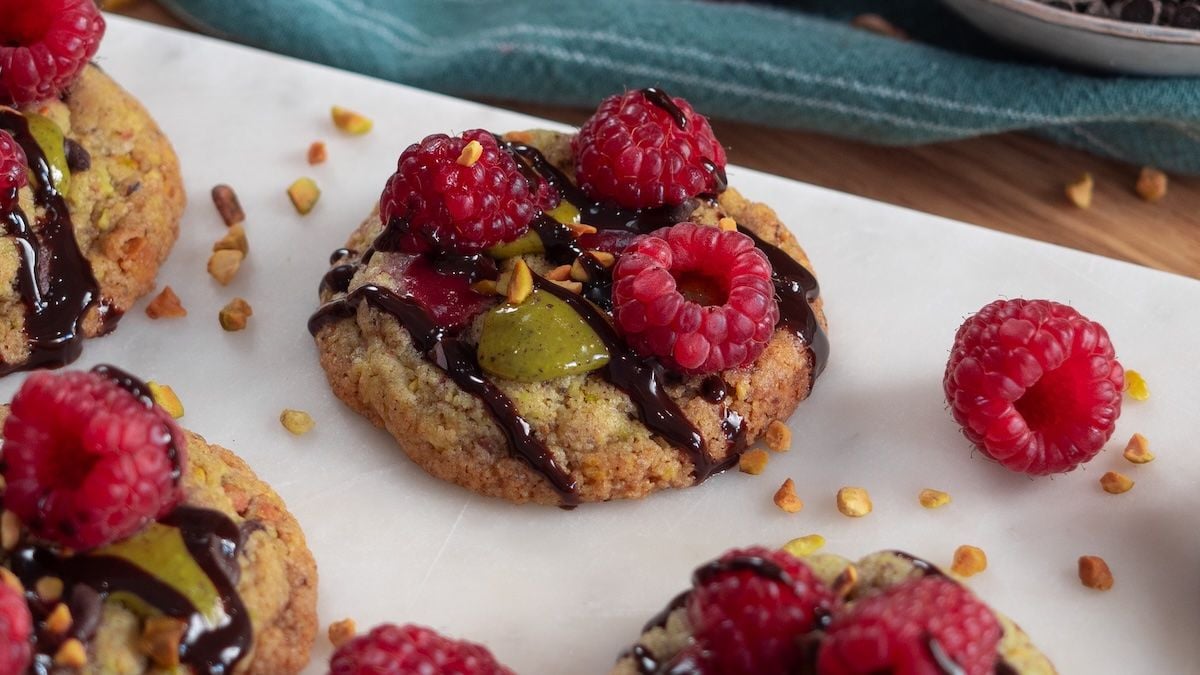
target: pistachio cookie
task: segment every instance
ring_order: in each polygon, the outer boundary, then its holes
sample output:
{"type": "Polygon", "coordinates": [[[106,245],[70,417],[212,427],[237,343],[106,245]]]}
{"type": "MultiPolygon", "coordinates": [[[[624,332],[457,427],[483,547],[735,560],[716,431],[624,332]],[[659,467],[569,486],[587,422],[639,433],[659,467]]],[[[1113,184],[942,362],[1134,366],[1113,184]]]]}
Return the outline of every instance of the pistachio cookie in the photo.
{"type": "Polygon", "coordinates": [[[785,675],[804,672],[819,675],[864,675],[881,672],[1052,675],[1055,668],[1015,623],[988,607],[969,590],[926,561],[898,551],[878,552],[855,562],[828,553],[797,557],[785,551],[757,547],[731,551],[695,571],[692,589],[681,594],[646,624],[637,642],[619,657],[612,675],[648,675],[663,673],[785,675]]]}
{"type": "Polygon", "coordinates": [[[0,577],[7,586],[20,590],[26,602],[16,622],[25,634],[7,636],[27,665],[12,672],[149,673],[176,672],[276,675],[299,672],[307,663],[316,630],[316,567],[299,526],[278,495],[236,455],[182,429],[153,400],[149,388],[131,375],[103,365],[89,372],[37,373],[28,378],[9,406],[0,409],[4,439],[0,454],[4,483],[0,577]]]}
{"type": "Polygon", "coordinates": [[[481,130],[429,137],[405,150],[376,210],[334,255],[319,292],[324,303],[308,324],[333,390],[348,405],[391,433],[409,457],[431,474],[485,495],[521,502],[565,505],[645,496],[658,490],[694,485],[729,467],[772,421],[785,420],[809,394],[828,357],[819,289],[803,250],[770,208],[747,200],[726,184],[723,153],[707,122],[684,101],[650,88],[609,98],[576,135],[545,131],[516,132],[502,138],[481,130]]]}
{"type": "Polygon", "coordinates": [[[0,374],[39,367],[60,367],[78,357],[83,339],[109,333],[137,298],[153,289],[156,275],[176,238],[185,198],[177,159],[168,140],[140,104],[97,67],[88,64],[104,32],[104,21],[92,0],[33,0],[0,3],[0,216],[8,245],[0,246],[0,374]]]}

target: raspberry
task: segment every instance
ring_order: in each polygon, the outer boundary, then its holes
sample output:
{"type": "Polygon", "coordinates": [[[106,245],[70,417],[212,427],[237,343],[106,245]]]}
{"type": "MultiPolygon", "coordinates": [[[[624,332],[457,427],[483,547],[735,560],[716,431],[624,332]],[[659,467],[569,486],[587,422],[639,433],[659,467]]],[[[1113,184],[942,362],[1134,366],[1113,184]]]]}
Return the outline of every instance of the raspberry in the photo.
{"type": "Polygon", "coordinates": [[[16,204],[16,192],[27,184],[26,157],[22,149],[11,135],[4,131],[0,131],[0,210],[7,210],[16,204]]]}
{"type": "Polygon", "coordinates": [[[107,25],[93,0],[0,0],[0,102],[20,106],[51,98],[65,91],[95,54],[107,25]]]}
{"type": "Polygon", "coordinates": [[[998,300],[984,307],[959,328],[944,377],[945,396],[966,437],[986,455],[1010,469],[1036,475],[1069,471],[1094,457],[1111,436],[1120,413],[1124,376],[1105,328],[1066,306],[1045,300],[998,300]]]}
{"type": "Polygon", "coordinates": [[[447,638],[428,628],[409,624],[401,627],[390,624],[384,624],[373,629],[369,634],[355,638],[338,648],[331,660],[330,675],[513,675],[512,671],[498,663],[487,649],[481,645],[447,638]]]}
{"type": "Polygon", "coordinates": [[[948,672],[957,672],[966,675],[990,675],[995,672],[1002,629],[994,614],[962,586],[944,577],[928,576],[901,583],[873,596],[862,599],[832,622],[818,654],[817,671],[823,675],[862,675],[885,672],[901,675],[937,675],[948,672]]]}
{"type": "Polygon", "coordinates": [[[798,672],[806,652],[800,637],[816,628],[838,605],[834,592],[818,580],[807,565],[786,552],[756,547],[730,551],[713,563],[697,571],[687,608],[696,641],[703,649],[703,659],[708,671],[727,675],[798,672]]]}
{"type": "Polygon", "coordinates": [[[27,671],[32,655],[32,617],[24,597],[20,590],[9,585],[0,578],[0,675],[21,675],[27,671]]]}
{"type": "Polygon", "coordinates": [[[465,326],[495,302],[493,297],[480,294],[471,289],[469,276],[440,272],[436,267],[436,263],[425,256],[410,258],[405,262],[400,277],[403,294],[422,306],[431,316],[438,326],[454,329],[465,326]]]}
{"type": "Polygon", "coordinates": [[[716,139],[706,118],[696,113],[683,98],[670,98],[687,123],[680,125],[672,112],[655,103],[644,89],[613,96],[603,101],[593,116],[586,121],[572,142],[577,179],[581,188],[595,199],[608,200],[627,208],[647,208],[679,204],[700,194],[716,192],[724,181],[716,175],[726,166],[725,151],[716,139]]]}
{"type": "Polygon", "coordinates": [[[538,211],[553,207],[557,201],[554,191],[541,180],[534,191],[513,157],[499,147],[494,135],[482,130],[471,130],[456,138],[441,134],[432,135],[406,149],[399,158],[397,171],[388,181],[381,198],[381,218],[385,224],[408,228],[398,241],[399,250],[416,255],[431,250],[470,254],[477,253],[488,247],[517,238],[525,232],[538,211]],[[483,150],[470,167],[457,162],[470,141],[477,141],[483,150]]]}
{"type": "Polygon", "coordinates": [[[186,445],[181,431],[167,413],[150,402],[136,397],[105,376],[95,372],[35,373],[27,379],[12,401],[11,412],[3,427],[2,469],[6,484],[4,507],[15,512],[34,535],[74,549],[88,550],[132,535],[152,520],[168,514],[182,499],[179,479],[186,445]]]}
{"type": "Polygon", "coordinates": [[[779,315],[769,261],[745,234],[685,222],[659,230],[627,247],[614,270],[613,298],[615,322],[632,347],[644,355],[660,357],[667,366],[687,374],[711,373],[750,364],[759,356],[772,336],[779,315]]]}

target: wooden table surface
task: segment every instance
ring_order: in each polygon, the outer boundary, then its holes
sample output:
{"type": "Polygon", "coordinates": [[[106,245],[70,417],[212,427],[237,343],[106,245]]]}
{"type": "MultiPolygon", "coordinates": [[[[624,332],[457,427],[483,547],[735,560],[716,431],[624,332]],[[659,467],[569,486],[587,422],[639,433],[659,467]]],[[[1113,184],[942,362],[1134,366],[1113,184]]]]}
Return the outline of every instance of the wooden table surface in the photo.
{"type": "MultiPolygon", "coordinates": [[[[1141,201],[1132,190],[1139,168],[1059,146],[1020,133],[908,148],[881,147],[807,132],[778,131],[757,125],[714,121],[715,132],[727,148],[730,162],[786,177],[995,229],[1193,277],[1200,278],[1200,177],[1172,177],[1167,197],[1154,204],[1141,201]],[[1096,179],[1095,201],[1086,211],[1070,204],[1063,195],[1063,186],[1087,170],[1096,179]]],[[[584,110],[487,100],[494,105],[578,125],[589,113],[584,110]]],[[[119,3],[118,13],[177,27],[183,26],[150,0],[133,0],[119,3]]]]}

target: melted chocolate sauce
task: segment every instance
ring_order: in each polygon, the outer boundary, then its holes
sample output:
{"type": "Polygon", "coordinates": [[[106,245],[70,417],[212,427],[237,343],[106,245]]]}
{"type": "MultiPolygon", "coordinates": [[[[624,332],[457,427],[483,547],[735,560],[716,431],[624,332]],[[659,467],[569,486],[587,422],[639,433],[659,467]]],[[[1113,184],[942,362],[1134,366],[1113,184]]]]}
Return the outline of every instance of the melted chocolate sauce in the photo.
{"type": "Polygon", "coordinates": [[[654,87],[650,87],[640,90],[644,97],[652,104],[668,113],[673,119],[676,125],[680,129],[686,129],[688,125],[688,119],[683,111],[674,101],[670,96],[660,89],[654,87]]]}
{"type": "Polygon", "coordinates": [[[4,225],[8,234],[15,238],[21,261],[16,286],[27,309],[25,325],[31,355],[24,363],[0,364],[0,376],[17,371],[45,367],[60,367],[77,359],[81,351],[83,336],[82,322],[85,314],[99,299],[99,288],[88,261],[79,249],[65,199],[55,188],[52,181],[52,167],[31,133],[25,117],[11,110],[0,110],[0,129],[9,132],[25,152],[34,181],[34,200],[46,212],[35,228],[15,204],[5,214],[4,225]]]}
{"type": "Polygon", "coordinates": [[[704,379],[701,385],[701,392],[706,401],[715,404],[723,402],[728,395],[728,386],[721,376],[714,374],[704,379]]]}

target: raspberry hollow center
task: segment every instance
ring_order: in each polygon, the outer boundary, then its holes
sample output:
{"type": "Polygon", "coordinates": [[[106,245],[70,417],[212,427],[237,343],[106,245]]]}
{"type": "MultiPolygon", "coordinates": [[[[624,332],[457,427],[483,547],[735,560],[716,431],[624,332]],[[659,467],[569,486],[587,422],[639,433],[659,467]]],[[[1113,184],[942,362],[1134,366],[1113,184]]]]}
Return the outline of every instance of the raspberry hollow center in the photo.
{"type": "Polygon", "coordinates": [[[1057,369],[1046,373],[1023,394],[1013,405],[1031,430],[1037,433],[1046,433],[1072,425],[1079,419],[1088,419],[1091,414],[1091,409],[1096,402],[1089,393],[1091,382],[1088,358],[1075,358],[1069,360],[1057,369]]]}
{"type": "Polygon", "coordinates": [[[676,287],[685,299],[698,304],[703,307],[712,306],[723,306],[728,300],[728,290],[720,280],[699,271],[690,270],[675,275],[676,287]]]}

